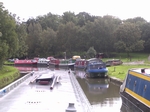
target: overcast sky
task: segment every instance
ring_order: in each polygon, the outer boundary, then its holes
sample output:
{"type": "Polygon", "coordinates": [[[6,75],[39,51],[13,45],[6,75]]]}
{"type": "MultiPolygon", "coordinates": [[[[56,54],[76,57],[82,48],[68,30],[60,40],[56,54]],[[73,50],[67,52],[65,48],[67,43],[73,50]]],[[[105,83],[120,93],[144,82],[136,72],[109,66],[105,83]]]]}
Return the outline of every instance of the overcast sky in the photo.
{"type": "Polygon", "coordinates": [[[22,20],[23,18],[26,20],[33,17],[34,18],[40,15],[42,15],[42,16],[50,12],[53,14],[63,15],[64,12],[69,11],[73,12],[76,14],[78,14],[80,12],[86,12],[90,14],[91,15],[99,16],[110,15],[117,17],[121,19],[124,19],[137,17],[141,17],[150,22],[150,0],[0,0],[2,2],[3,2],[4,7],[14,14],[17,14],[22,20]]]}

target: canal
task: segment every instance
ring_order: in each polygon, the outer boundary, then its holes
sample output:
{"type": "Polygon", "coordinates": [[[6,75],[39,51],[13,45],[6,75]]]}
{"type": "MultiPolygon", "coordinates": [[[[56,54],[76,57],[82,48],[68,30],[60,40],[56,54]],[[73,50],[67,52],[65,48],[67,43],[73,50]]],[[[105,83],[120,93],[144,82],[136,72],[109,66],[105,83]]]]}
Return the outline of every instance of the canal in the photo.
{"type": "Polygon", "coordinates": [[[90,103],[95,111],[96,112],[102,111],[103,112],[110,111],[112,110],[116,112],[123,112],[119,109],[121,109],[122,102],[119,94],[119,88],[120,88],[119,86],[114,84],[109,81],[109,79],[105,78],[92,78],[94,79],[88,78],[83,77],[85,76],[85,72],[81,70],[75,70],[75,74],[78,81],[84,92],[90,103]]]}
{"type": "MultiPolygon", "coordinates": [[[[88,99],[94,110],[94,112],[105,112],[112,111],[112,110],[116,112],[127,112],[125,111],[121,111],[122,103],[119,93],[119,86],[110,82],[109,79],[103,78],[89,79],[91,78],[85,78],[85,72],[82,70],[74,70],[75,75],[83,91],[88,99]]],[[[27,71],[38,70],[38,71],[43,70],[48,68],[36,68],[18,67],[19,70],[25,72],[27,69],[27,71]]],[[[63,69],[67,70],[69,69],[63,68],[53,68],[59,70],[63,69]]],[[[53,69],[51,68],[50,68],[48,69],[53,69]]]]}

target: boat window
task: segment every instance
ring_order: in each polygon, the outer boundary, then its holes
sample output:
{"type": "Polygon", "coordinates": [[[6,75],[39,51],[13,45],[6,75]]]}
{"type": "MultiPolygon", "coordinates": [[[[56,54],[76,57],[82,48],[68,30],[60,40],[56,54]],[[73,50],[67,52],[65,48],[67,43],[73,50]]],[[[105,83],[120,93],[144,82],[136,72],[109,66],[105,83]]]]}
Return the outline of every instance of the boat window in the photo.
{"type": "Polygon", "coordinates": [[[137,82],[137,81],[135,81],[134,84],[135,87],[137,82]]]}
{"type": "Polygon", "coordinates": [[[93,69],[99,69],[104,68],[104,65],[102,64],[99,64],[95,65],[90,65],[90,68],[93,69]]]}
{"type": "Polygon", "coordinates": [[[128,85],[130,83],[131,79],[129,79],[128,81],[128,85]]]}
{"type": "Polygon", "coordinates": [[[147,85],[145,85],[144,90],[145,91],[147,87],[147,85]]]}

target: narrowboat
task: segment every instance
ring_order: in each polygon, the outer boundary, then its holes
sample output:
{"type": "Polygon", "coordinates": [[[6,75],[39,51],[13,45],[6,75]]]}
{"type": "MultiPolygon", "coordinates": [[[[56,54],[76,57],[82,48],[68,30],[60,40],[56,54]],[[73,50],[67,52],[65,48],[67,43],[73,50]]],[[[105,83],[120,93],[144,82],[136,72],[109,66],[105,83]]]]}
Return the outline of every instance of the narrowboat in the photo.
{"type": "Polygon", "coordinates": [[[108,60],[105,62],[107,67],[112,66],[120,65],[124,63],[119,59],[110,59],[112,60],[108,60]]]}
{"type": "Polygon", "coordinates": [[[26,59],[24,60],[15,60],[14,63],[16,65],[37,65],[37,60],[33,59],[26,59]]]}
{"type": "Polygon", "coordinates": [[[87,77],[94,77],[92,78],[97,77],[106,77],[108,72],[108,68],[107,70],[106,65],[102,60],[98,59],[91,59],[87,61],[87,65],[85,69],[87,77]]]}
{"type": "Polygon", "coordinates": [[[37,66],[48,66],[50,62],[51,61],[45,58],[38,58],[37,61],[37,66]]]}
{"type": "Polygon", "coordinates": [[[49,60],[49,65],[51,65],[58,66],[60,62],[59,59],[54,58],[54,57],[51,56],[46,58],[49,60]]]}
{"type": "Polygon", "coordinates": [[[47,58],[49,61],[49,65],[53,65],[57,67],[74,67],[74,65],[75,63],[71,61],[73,60],[69,59],[57,59],[53,57],[49,57],[47,58]]]}
{"type": "Polygon", "coordinates": [[[87,65],[86,64],[87,60],[86,62],[86,59],[78,59],[75,61],[74,68],[77,69],[85,69],[87,65]]]}
{"type": "Polygon", "coordinates": [[[122,100],[122,104],[126,106],[126,108],[128,108],[134,112],[150,112],[150,68],[134,68],[129,70],[128,71],[128,72],[125,79],[123,83],[120,87],[120,95],[122,100]]]}
{"type": "Polygon", "coordinates": [[[74,67],[74,63],[75,64],[72,60],[73,59],[59,59],[59,63],[60,62],[58,66],[61,67],[74,67]]]}

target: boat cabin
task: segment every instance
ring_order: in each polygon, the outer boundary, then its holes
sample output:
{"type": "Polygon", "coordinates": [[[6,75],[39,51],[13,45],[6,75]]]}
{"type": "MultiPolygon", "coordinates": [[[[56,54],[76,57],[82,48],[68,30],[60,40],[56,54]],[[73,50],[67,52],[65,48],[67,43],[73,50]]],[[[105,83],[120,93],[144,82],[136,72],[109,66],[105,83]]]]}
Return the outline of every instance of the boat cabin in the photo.
{"type": "Polygon", "coordinates": [[[107,60],[106,62],[106,66],[110,66],[121,65],[123,62],[119,59],[110,59],[112,60],[107,60]]]}
{"type": "Polygon", "coordinates": [[[141,112],[148,112],[150,109],[150,96],[149,98],[150,92],[150,68],[136,68],[128,70],[127,76],[126,77],[123,83],[120,88],[120,93],[122,100],[122,102],[126,105],[131,106],[132,104],[133,109],[138,111],[139,109],[140,111],[141,112]]]}
{"type": "Polygon", "coordinates": [[[48,60],[50,60],[49,64],[59,65],[60,61],[60,60],[55,58],[51,56],[52,57],[47,57],[48,60]]]}

